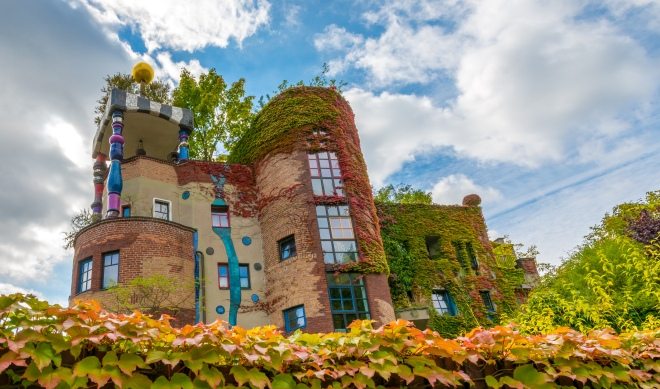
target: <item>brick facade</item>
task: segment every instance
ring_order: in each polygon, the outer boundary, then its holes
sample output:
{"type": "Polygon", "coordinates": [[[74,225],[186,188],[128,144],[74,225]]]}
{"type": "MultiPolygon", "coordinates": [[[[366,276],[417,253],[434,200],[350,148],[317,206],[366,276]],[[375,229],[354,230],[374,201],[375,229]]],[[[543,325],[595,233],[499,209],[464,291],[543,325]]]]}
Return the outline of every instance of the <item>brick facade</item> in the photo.
{"type": "Polygon", "coordinates": [[[78,234],[74,243],[75,252],[72,279],[70,301],[95,299],[105,306],[112,308],[111,294],[101,288],[102,284],[103,254],[114,251],[119,251],[119,268],[118,283],[127,283],[136,277],[160,274],[177,279],[188,294],[188,298],[182,297],[188,306],[180,312],[177,318],[180,323],[192,323],[194,319],[193,238],[193,229],[176,223],[157,219],[141,217],[107,219],[94,224],[84,229],[78,234]],[[79,269],[79,262],[92,257],[92,282],[90,290],[82,293],[77,293],[79,269]]]}

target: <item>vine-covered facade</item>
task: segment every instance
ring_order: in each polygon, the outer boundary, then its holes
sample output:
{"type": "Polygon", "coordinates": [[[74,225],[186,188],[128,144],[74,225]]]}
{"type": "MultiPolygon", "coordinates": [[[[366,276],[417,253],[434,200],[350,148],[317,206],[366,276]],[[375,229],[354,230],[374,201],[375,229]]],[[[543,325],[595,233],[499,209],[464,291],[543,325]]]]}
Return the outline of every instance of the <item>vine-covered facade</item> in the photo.
{"type": "Polygon", "coordinates": [[[287,331],[343,331],[354,319],[371,319],[381,324],[395,319],[395,305],[405,317],[407,308],[425,306],[430,317],[428,324],[447,333],[446,323],[460,322],[460,328],[496,318],[514,302],[515,273],[495,266],[478,202],[456,207],[375,205],[351,107],[339,93],[331,88],[301,87],[289,89],[272,99],[256,116],[252,126],[235,146],[226,163],[188,160],[188,139],[194,129],[190,110],[153,103],[141,97],[113,89],[93,143],[95,197],[92,207],[96,221],[76,234],[70,301],[93,298],[112,309],[112,286],[127,284],[135,278],[157,274],[180,280],[182,293],[191,297],[177,312],[178,323],[209,322],[219,319],[244,327],[273,324],[287,331]],[[481,297],[486,309],[474,304],[481,297]]]}

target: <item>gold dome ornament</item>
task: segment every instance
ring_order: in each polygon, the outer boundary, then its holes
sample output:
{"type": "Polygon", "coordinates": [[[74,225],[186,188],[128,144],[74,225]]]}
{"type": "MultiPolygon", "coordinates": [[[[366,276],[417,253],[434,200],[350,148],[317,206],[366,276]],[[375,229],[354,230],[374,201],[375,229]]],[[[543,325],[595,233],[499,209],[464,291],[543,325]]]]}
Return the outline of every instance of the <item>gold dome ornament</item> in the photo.
{"type": "Polygon", "coordinates": [[[141,84],[148,84],[153,80],[154,76],[154,71],[151,65],[145,62],[141,61],[133,66],[131,74],[133,79],[137,82],[141,84]]]}

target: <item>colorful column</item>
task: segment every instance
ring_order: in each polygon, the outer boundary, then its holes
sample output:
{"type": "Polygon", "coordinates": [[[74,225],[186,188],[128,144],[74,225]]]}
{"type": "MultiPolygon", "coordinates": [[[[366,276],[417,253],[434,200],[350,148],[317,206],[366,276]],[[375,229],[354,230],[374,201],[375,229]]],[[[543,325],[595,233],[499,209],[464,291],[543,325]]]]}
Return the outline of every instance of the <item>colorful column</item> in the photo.
{"type": "Polygon", "coordinates": [[[114,111],[112,114],[112,128],[113,134],[109,137],[110,149],[110,170],[108,176],[108,193],[106,218],[111,218],[118,217],[120,213],[121,195],[123,184],[121,169],[121,163],[123,156],[124,139],[122,135],[123,125],[123,113],[120,111],[114,111]]]}
{"type": "Polygon", "coordinates": [[[95,192],[94,201],[91,205],[92,213],[92,217],[93,221],[99,221],[102,217],[102,208],[103,206],[102,199],[104,187],[104,183],[105,175],[107,168],[105,163],[106,159],[106,155],[99,153],[93,166],[93,179],[95,192]]]}
{"type": "Polygon", "coordinates": [[[180,127],[179,136],[180,143],[178,147],[178,161],[187,161],[189,158],[189,148],[188,139],[190,134],[189,130],[180,127]]]}

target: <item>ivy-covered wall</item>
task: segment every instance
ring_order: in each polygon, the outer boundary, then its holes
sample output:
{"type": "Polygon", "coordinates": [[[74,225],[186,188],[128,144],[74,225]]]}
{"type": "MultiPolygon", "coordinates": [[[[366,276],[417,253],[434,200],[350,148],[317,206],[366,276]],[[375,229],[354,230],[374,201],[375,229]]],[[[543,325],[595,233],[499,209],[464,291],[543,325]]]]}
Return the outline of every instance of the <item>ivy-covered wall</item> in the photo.
{"type": "Polygon", "coordinates": [[[501,317],[512,312],[516,306],[516,289],[523,283],[523,271],[515,267],[515,261],[497,261],[490,243],[481,209],[478,205],[459,206],[377,203],[384,245],[391,274],[390,283],[393,302],[398,310],[419,307],[428,308],[429,316],[428,326],[446,336],[455,336],[478,325],[491,325],[500,321],[501,317]],[[433,290],[446,290],[455,304],[456,315],[438,314],[433,308],[431,299],[433,290]],[[479,291],[489,291],[496,310],[488,313],[479,291]]]}

